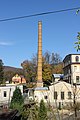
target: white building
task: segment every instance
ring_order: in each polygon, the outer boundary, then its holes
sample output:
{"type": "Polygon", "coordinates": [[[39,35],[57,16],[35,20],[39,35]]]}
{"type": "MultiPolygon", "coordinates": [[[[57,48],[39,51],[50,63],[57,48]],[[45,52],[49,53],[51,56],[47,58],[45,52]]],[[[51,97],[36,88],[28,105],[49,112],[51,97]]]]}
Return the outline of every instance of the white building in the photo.
{"type": "Polygon", "coordinates": [[[57,105],[55,104],[59,105],[60,104],[58,103],[63,104],[65,105],[66,103],[73,102],[73,87],[71,86],[72,85],[63,81],[58,81],[60,82],[56,82],[56,83],[49,87],[50,93],[49,97],[50,101],[50,103],[53,105],[57,105]]]}
{"type": "Polygon", "coordinates": [[[49,101],[49,91],[47,87],[36,87],[34,91],[34,98],[36,102],[40,103],[41,99],[43,99],[45,103],[49,101]]]}
{"type": "Polygon", "coordinates": [[[4,104],[8,104],[10,102],[13,95],[13,93],[17,86],[18,87],[19,87],[21,91],[22,95],[23,93],[23,86],[21,85],[16,85],[10,84],[6,84],[6,86],[0,86],[0,106],[4,104]]]}
{"type": "Polygon", "coordinates": [[[64,70],[64,75],[63,79],[64,77],[63,81],[59,81],[60,79],[60,75],[62,74],[55,75],[57,74],[53,74],[54,76],[54,80],[56,81],[52,83],[54,84],[48,87],[50,88],[41,87],[39,88],[35,88],[34,93],[34,99],[38,102],[40,102],[42,98],[45,101],[43,102],[48,102],[52,105],[57,105],[55,104],[60,105],[58,104],[64,105],[68,103],[74,102],[74,95],[77,103],[77,100],[79,103],[80,99],[80,84],[79,86],[80,82],[80,54],[70,54],[66,56],[63,61],[64,65],[63,72],[64,70]]]}
{"type": "Polygon", "coordinates": [[[64,67],[63,69],[64,73],[64,80],[69,83],[71,84],[76,83],[76,84],[80,84],[80,54],[70,54],[66,56],[63,61],[64,67]]]}
{"type": "Polygon", "coordinates": [[[66,82],[62,81],[59,81],[53,84],[54,85],[49,86],[49,89],[45,87],[35,88],[34,94],[34,98],[36,102],[40,103],[41,99],[45,100],[43,101],[48,104],[48,103],[52,105],[52,106],[56,106],[57,104],[57,106],[61,105],[65,105],[64,106],[70,103],[74,102],[74,96],[75,94],[76,103],[78,101],[79,103],[80,99],[80,86],[76,86],[76,89],[75,86],[72,85],[66,82]]]}

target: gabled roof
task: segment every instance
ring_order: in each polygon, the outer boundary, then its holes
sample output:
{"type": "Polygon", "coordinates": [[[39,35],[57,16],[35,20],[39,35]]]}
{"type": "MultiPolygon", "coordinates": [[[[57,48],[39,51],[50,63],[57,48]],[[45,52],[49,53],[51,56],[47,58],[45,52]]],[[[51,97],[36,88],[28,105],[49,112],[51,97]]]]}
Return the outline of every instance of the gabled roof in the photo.
{"type": "Polygon", "coordinates": [[[64,81],[57,81],[59,82],[55,82],[50,86],[49,87],[56,85],[62,84],[61,85],[63,84],[71,87],[72,85],[71,84],[64,81]]]}

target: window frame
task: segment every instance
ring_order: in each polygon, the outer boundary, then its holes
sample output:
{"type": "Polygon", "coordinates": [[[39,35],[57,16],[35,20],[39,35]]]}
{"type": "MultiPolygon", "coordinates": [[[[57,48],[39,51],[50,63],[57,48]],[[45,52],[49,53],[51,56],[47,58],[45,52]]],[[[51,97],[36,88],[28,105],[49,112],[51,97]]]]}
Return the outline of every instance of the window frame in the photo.
{"type": "Polygon", "coordinates": [[[76,56],[75,59],[76,62],[79,62],[79,56],[76,56]]]}
{"type": "Polygon", "coordinates": [[[57,91],[54,91],[54,99],[57,100],[57,91]]]}
{"type": "Polygon", "coordinates": [[[4,91],[3,95],[5,96],[3,97],[7,97],[7,91],[4,91]]]}
{"type": "Polygon", "coordinates": [[[68,99],[72,99],[72,95],[71,91],[68,91],[68,99]]]}
{"type": "Polygon", "coordinates": [[[76,76],[76,83],[79,83],[79,76],[76,76]]]}
{"type": "Polygon", "coordinates": [[[64,91],[61,91],[61,100],[64,100],[64,91]]]}

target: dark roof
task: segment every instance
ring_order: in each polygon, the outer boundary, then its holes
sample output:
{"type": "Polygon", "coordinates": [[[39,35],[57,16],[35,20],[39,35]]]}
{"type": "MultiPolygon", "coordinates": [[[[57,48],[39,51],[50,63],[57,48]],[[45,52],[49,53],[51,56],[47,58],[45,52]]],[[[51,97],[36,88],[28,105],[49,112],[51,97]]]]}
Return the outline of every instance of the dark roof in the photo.
{"type": "Polygon", "coordinates": [[[64,63],[65,59],[69,57],[70,56],[71,58],[71,55],[80,55],[80,54],[68,54],[68,56],[67,54],[63,60],[64,63]]]}

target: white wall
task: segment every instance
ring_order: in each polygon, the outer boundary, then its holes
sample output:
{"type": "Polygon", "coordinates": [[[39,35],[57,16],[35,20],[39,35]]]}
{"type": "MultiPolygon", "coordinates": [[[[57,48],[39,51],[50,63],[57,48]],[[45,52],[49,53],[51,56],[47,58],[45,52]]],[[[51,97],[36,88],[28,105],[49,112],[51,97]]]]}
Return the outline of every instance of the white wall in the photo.
{"type": "Polygon", "coordinates": [[[71,60],[72,62],[76,62],[75,59],[76,56],[79,56],[79,63],[80,61],[80,55],[78,54],[73,55],[75,54],[71,55],[71,60]]]}
{"type": "MultiPolygon", "coordinates": [[[[49,87],[50,91],[50,98],[49,98],[51,103],[53,103],[54,104],[56,100],[59,104],[59,102],[69,102],[73,100],[69,99],[68,98],[68,92],[72,92],[72,90],[71,85],[65,82],[60,82],[56,84],[49,87]],[[57,93],[57,100],[54,99],[54,91],[58,92],[57,93]],[[61,98],[61,92],[64,92],[64,99],[62,101],[61,98]]],[[[73,96],[72,95],[72,97],[73,97],[73,96]]]]}
{"type": "Polygon", "coordinates": [[[36,102],[40,103],[40,102],[43,98],[44,102],[48,102],[49,100],[49,91],[47,90],[35,90],[34,93],[34,98],[36,102]],[[47,96],[47,100],[46,98],[47,96]]]}
{"type": "MultiPolygon", "coordinates": [[[[0,105],[6,103],[7,105],[8,101],[9,103],[13,95],[14,89],[15,91],[16,86],[12,85],[8,85],[10,86],[6,86],[0,87],[0,105]],[[4,90],[6,93],[6,97],[4,97],[4,90]]],[[[17,86],[20,88],[22,95],[23,93],[23,86],[22,85],[18,86],[20,85],[17,86]]]]}

